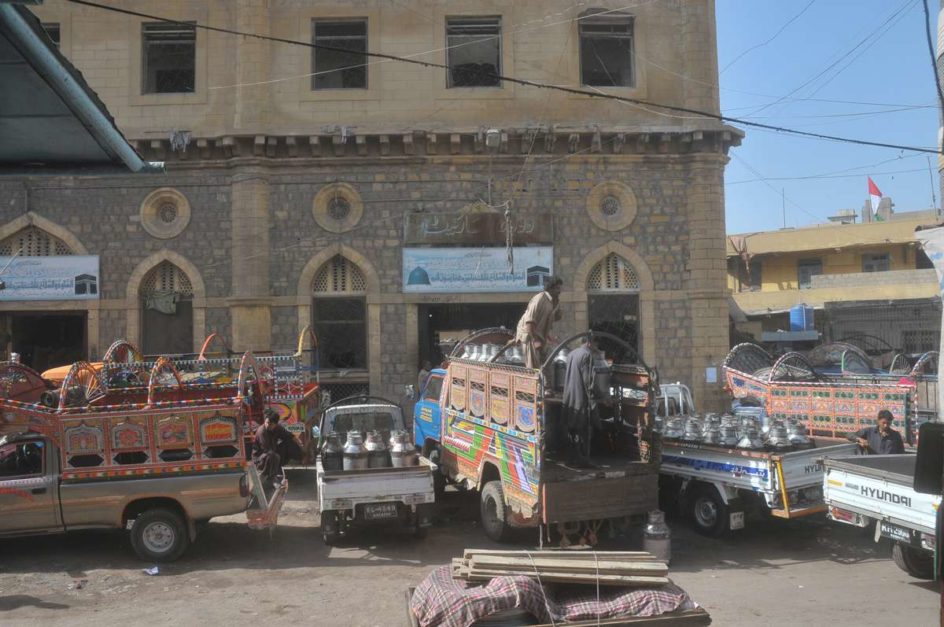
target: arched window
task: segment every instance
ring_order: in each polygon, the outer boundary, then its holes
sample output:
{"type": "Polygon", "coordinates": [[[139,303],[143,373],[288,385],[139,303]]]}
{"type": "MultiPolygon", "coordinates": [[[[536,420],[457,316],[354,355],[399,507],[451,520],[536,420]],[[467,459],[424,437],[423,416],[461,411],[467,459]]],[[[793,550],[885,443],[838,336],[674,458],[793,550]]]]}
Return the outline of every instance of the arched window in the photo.
{"type": "Polygon", "coordinates": [[[0,256],[13,256],[19,252],[19,256],[51,256],[70,255],[74,253],[64,242],[35,226],[29,226],[0,242],[0,256]]]}
{"type": "Polygon", "coordinates": [[[142,280],[139,290],[139,294],[142,301],[142,348],[145,355],[190,353],[193,349],[193,313],[192,302],[194,291],[190,278],[179,268],[169,261],[163,261],[148,272],[142,280]]]}
{"type": "Polygon", "coordinates": [[[312,283],[312,323],[319,341],[319,368],[330,370],[367,370],[367,327],[366,280],[360,268],[342,255],[336,255],[319,268],[312,283]]]}
{"type": "Polygon", "coordinates": [[[636,272],[630,263],[615,253],[610,253],[592,268],[587,278],[588,309],[590,328],[595,331],[602,331],[618,336],[639,352],[639,300],[640,282],[636,272]]]}

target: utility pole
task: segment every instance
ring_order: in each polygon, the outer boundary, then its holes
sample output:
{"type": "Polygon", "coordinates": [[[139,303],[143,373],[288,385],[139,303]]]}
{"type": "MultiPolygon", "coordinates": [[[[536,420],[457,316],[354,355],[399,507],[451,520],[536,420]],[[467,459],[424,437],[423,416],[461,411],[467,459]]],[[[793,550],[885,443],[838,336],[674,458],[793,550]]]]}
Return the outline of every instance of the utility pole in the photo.
{"type": "MultiPolygon", "coordinates": [[[[782,220],[783,224],[782,229],[786,229],[786,223],[785,200],[785,188],[782,188],[782,220]]],[[[944,2],[944,0],[941,1],[944,2]]]]}

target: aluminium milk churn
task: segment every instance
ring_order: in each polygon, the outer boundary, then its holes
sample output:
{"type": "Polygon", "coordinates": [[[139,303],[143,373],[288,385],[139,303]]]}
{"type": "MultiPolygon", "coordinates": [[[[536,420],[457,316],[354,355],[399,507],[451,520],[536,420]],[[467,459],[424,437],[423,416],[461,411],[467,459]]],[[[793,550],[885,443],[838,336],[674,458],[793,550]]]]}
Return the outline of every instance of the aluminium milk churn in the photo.
{"type": "Polygon", "coordinates": [[[325,471],[338,471],[343,469],[343,460],[342,462],[343,447],[340,440],[340,434],[333,432],[327,435],[325,443],[322,450],[322,463],[325,471]]]}
{"type": "Polygon", "coordinates": [[[651,510],[648,515],[648,522],[644,531],[643,550],[653,555],[656,559],[665,561],[667,564],[670,560],[671,552],[671,532],[668,526],[665,522],[665,517],[664,512],[657,510],[651,510]]]}
{"type": "Polygon", "coordinates": [[[376,431],[372,431],[368,433],[365,447],[368,453],[368,468],[379,468],[390,467],[390,460],[386,444],[380,432],[376,431]]]}
{"type": "Polygon", "coordinates": [[[363,437],[359,432],[352,431],[348,433],[346,442],[343,449],[343,470],[360,470],[368,468],[368,458],[369,454],[364,444],[363,437]]]}

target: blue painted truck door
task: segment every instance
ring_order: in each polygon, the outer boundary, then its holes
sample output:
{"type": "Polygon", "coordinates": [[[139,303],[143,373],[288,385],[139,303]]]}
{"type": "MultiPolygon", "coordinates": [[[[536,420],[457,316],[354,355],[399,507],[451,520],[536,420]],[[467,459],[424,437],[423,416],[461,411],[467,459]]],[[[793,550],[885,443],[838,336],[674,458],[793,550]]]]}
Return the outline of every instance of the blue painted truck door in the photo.
{"type": "Polygon", "coordinates": [[[442,430],[441,423],[440,397],[446,372],[442,369],[433,369],[419,394],[414,411],[414,433],[415,445],[422,449],[427,441],[440,442],[442,430]]]}

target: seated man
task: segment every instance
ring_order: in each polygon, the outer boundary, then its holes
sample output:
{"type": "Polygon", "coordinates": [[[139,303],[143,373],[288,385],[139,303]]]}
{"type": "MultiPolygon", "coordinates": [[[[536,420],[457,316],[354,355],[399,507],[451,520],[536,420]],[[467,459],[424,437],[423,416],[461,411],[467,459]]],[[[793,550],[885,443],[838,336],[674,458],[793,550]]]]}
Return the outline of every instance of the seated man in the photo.
{"type": "Polygon", "coordinates": [[[854,437],[856,441],[866,454],[901,454],[905,453],[902,435],[890,427],[894,417],[888,409],[882,409],[878,413],[876,426],[863,429],[857,432],[854,437]]]}
{"type": "Polygon", "coordinates": [[[292,460],[301,460],[303,455],[301,448],[291,433],[279,424],[279,415],[273,410],[267,408],[264,412],[265,419],[264,424],[257,429],[252,447],[252,460],[259,471],[265,485],[277,485],[281,484],[282,464],[292,460]]]}

